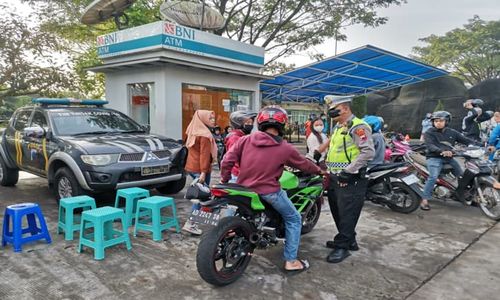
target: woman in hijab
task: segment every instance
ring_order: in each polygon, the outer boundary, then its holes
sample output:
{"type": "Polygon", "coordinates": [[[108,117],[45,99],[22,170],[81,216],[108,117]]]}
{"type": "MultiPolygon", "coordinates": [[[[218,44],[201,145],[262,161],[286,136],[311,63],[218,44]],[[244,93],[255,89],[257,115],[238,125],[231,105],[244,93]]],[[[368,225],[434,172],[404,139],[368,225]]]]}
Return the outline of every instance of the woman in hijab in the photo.
{"type": "MultiPolygon", "coordinates": [[[[198,179],[198,182],[209,185],[211,177],[211,169],[212,163],[216,162],[218,153],[217,146],[210,129],[215,126],[215,114],[213,111],[205,110],[197,110],[194,114],[192,119],[186,130],[187,137],[186,146],[188,149],[188,154],[185,169],[188,174],[194,179],[198,179]]],[[[188,220],[182,229],[194,234],[201,235],[202,231],[193,223],[188,220]]],[[[193,205],[193,209],[197,209],[199,204],[193,205]]]]}

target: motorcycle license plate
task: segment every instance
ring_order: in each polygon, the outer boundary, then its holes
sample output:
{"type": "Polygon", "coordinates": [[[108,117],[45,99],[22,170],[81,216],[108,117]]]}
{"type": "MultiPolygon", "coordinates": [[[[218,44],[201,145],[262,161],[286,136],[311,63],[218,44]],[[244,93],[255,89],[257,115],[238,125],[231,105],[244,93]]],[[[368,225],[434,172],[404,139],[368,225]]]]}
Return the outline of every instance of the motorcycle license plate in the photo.
{"type": "Polygon", "coordinates": [[[402,178],[401,178],[403,182],[407,184],[407,185],[411,185],[420,182],[419,178],[413,174],[409,174],[411,175],[406,176],[402,178]]]}
{"type": "Polygon", "coordinates": [[[221,217],[219,213],[209,212],[198,210],[193,210],[189,218],[190,221],[196,223],[206,225],[216,226],[218,223],[221,217]]]}

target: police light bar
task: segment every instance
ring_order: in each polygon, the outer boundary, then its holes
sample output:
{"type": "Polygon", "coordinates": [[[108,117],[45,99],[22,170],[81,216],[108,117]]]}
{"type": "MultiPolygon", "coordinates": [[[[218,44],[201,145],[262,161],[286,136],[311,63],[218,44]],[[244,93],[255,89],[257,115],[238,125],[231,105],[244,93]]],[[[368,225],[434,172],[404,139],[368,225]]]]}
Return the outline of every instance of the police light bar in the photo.
{"type": "Polygon", "coordinates": [[[43,105],[70,105],[74,104],[79,105],[92,105],[101,106],[109,103],[108,101],[97,99],[85,99],[63,98],[33,98],[32,101],[33,103],[43,105]]]}

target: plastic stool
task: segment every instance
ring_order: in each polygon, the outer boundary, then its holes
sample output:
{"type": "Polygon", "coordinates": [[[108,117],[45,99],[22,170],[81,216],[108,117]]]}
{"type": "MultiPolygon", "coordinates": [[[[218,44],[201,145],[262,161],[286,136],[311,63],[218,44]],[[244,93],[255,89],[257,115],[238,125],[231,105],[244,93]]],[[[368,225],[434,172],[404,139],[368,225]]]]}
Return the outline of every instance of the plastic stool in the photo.
{"type": "Polygon", "coordinates": [[[176,227],[176,232],[180,233],[180,228],[176,213],[176,206],[173,198],[169,197],[153,196],[138,201],[136,215],[136,222],[134,230],[134,236],[136,236],[138,230],[145,230],[153,232],[153,241],[162,241],[162,231],[166,230],[172,227],[176,227]],[[172,207],[172,216],[161,216],[161,209],[165,207],[172,207]],[[141,209],[146,210],[144,216],[149,217],[147,223],[141,223],[140,215],[141,213],[141,209]]]}
{"type": "Polygon", "coordinates": [[[86,246],[94,249],[94,259],[99,260],[104,259],[105,248],[122,243],[126,243],[127,249],[131,251],[131,244],[129,236],[125,226],[125,215],[122,209],[106,206],[100,208],[89,210],[83,212],[80,227],[80,237],[77,252],[81,253],[83,246],[86,246]],[[113,222],[117,219],[121,219],[123,232],[113,229],[113,222]],[[85,228],[93,228],[94,230],[93,234],[85,234],[84,232],[85,228]],[[90,222],[89,226],[86,227],[86,222],[90,222]],[[91,239],[93,235],[93,241],[91,239]]]}
{"type": "Polygon", "coordinates": [[[4,218],[2,240],[2,246],[6,246],[9,243],[13,244],[14,252],[22,252],[22,244],[41,239],[45,239],[48,244],[51,244],[51,239],[44,217],[40,208],[37,203],[22,203],[13,205],[7,206],[4,213],[4,218]],[[22,220],[25,215],[27,217],[28,227],[23,229],[22,226],[22,220]],[[27,233],[31,233],[31,236],[25,237],[22,236],[27,233]],[[37,226],[35,215],[38,219],[40,227],[37,226]],[[10,220],[12,217],[12,232],[10,226],[10,220]]]}
{"type": "Polygon", "coordinates": [[[58,235],[61,231],[65,231],[65,240],[73,240],[73,232],[80,230],[80,223],[81,218],[74,216],[74,210],[81,207],[84,211],[96,208],[95,200],[91,197],[87,196],[78,196],[74,197],[64,198],[60,199],[59,208],[59,214],[57,231],[58,235]]]}
{"type": "Polygon", "coordinates": [[[150,195],[148,190],[134,187],[135,188],[118,189],[115,200],[115,208],[122,208],[119,206],[120,202],[120,198],[125,198],[125,206],[124,208],[126,220],[125,227],[127,228],[132,225],[133,219],[135,215],[137,205],[137,201],[140,199],[149,197],[150,195]]]}

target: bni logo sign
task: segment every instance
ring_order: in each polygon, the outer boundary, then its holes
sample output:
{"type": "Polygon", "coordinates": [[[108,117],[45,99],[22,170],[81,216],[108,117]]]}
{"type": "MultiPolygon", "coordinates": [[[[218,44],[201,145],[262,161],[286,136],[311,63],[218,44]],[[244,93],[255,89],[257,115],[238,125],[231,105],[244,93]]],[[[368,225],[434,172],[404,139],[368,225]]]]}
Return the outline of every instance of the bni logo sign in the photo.
{"type": "Polygon", "coordinates": [[[164,25],[164,32],[165,34],[177,37],[191,40],[195,40],[195,30],[187,27],[179,26],[169,22],[165,22],[164,25]]]}

